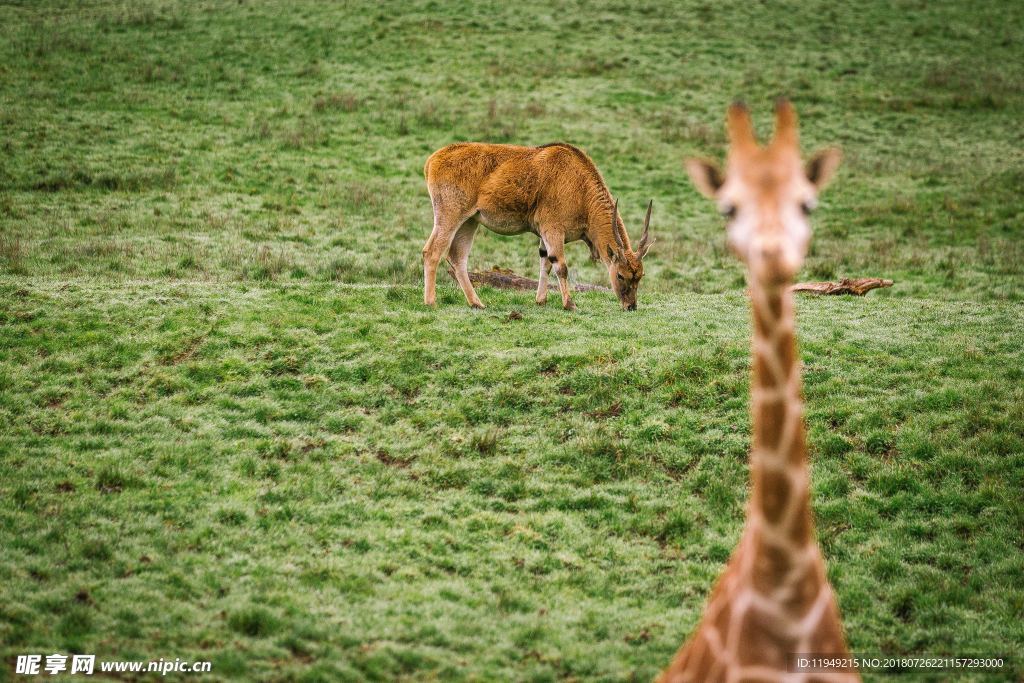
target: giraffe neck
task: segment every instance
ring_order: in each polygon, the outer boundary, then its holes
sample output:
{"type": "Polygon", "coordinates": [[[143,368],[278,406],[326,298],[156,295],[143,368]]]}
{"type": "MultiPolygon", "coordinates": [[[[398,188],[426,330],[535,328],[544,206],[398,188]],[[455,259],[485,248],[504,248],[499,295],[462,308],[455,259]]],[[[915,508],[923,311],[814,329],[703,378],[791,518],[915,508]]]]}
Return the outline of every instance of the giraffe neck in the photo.
{"type": "MultiPolygon", "coordinates": [[[[809,499],[809,483],[802,414],[800,371],[796,349],[793,301],[788,285],[764,287],[750,280],[754,330],[752,396],[753,438],[750,466],[753,485],[746,529],[727,569],[716,586],[697,632],[681,649],[672,665],[662,674],[661,683],[689,681],[759,679],[790,680],[788,657],[794,653],[814,652],[843,654],[848,652],[837,606],[814,535],[809,499]]],[[[854,672],[829,678],[838,681],[860,681],[854,672]]]]}
{"type": "Polygon", "coordinates": [[[753,367],[751,407],[753,428],[752,449],[750,462],[752,482],[749,526],[759,531],[768,544],[790,552],[796,552],[814,543],[809,494],[809,479],[803,419],[803,406],[799,362],[795,340],[794,298],[787,285],[764,286],[751,282],[751,293],[753,320],[753,367]]]}

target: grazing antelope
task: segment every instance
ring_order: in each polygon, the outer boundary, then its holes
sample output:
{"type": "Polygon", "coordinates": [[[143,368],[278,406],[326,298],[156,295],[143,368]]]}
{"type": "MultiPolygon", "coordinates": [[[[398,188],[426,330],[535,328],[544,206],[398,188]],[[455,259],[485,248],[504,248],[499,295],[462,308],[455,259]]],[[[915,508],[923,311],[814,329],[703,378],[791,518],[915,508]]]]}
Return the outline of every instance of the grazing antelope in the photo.
{"type": "Polygon", "coordinates": [[[754,680],[763,681],[859,681],[855,670],[800,674],[792,666],[792,655],[849,656],[837,603],[827,578],[812,519],[799,361],[796,348],[793,297],[789,287],[806,254],[811,233],[807,216],[816,204],[817,195],[832,177],[841,157],[837,149],[817,153],[805,167],[801,162],[796,114],[789,102],[778,100],[774,138],[766,148],[757,145],[749,112],[742,104],[732,104],[727,117],[730,144],[725,175],[707,161],[687,160],[687,169],[697,189],[716,202],[728,221],[727,240],[733,252],[746,264],[753,320],[751,404],[753,437],[750,459],[752,490],[744,533],[708,602],[700,625],[659,679],[662,683],[754,680]]]}
{"type": "Polygon", "coordinates": [[[424,171],[434,213],[434,227],[423,249],[425,305],[434,305],[436,273],[440,260],[449,254],[458,281],[471,307],[484,308],[470,281],[467,267],[470,250],[479,222],[500,235],[514,235],[529,232],[539,236],[540,271],[536,302],[544,305],[547,297],[547,277],[554,265],[565,310],[573,310],[564,243],[581,239],[589,246],[592,257],[607,266],[611,285],[625,310],[636,310],[636,291],[643,274],[642,260],[650,247],[649,232],[651,204],[647,211],[642,238],[634,251],[609,190],[596,166],[584,152],[569,144],[555,143],[534,147],[478,143],[460,143],[443,147],[428,158],[424,171]]]}

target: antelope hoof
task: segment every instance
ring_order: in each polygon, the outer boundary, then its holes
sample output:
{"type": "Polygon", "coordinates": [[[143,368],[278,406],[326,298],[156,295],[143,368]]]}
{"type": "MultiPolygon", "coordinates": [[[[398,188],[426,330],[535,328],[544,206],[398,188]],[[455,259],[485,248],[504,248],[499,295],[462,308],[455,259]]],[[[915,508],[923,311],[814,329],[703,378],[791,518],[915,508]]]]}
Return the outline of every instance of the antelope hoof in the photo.
{"type": "Polygon", "coordinates": [[[485,305],[481,302],[479,301],[475,301],[477,302],[471,302],[470,305],[472,308],[479,309],[485,309],[485,305]]]}
{"type": "Polygon", "coordinates": [[[573,311],[577,310],[577,308],[574,302],[570,300],[570,301],[566,302],[563,304],[563,308],[567,311],[573,311]]]}
{"type": "Polygon", "coordinates": [[[544,306],[546,303],[546,297],[543,298],[540,297],[536,298],[536,304],[539,306],[544,306]]]}

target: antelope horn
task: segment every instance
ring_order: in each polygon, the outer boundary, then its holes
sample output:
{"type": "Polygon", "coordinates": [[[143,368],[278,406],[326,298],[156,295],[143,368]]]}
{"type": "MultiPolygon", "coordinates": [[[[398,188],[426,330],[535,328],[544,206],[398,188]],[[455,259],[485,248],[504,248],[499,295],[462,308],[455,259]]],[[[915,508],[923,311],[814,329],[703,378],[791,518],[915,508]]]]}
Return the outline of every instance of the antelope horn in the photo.
{"type": "Polygon", "coordinates": [[[791,103],[785,98],[780,97],[776,102],[775,109],[776,116],[775,131],[771,145],[794,146],[798,144],[798,134],[797,115],[795,109],[791,103]]]}
{"type": "Polygon", "coordinates": [[[730,105],[727,116],[727,129],[732,148],[737,150],[749,151],[757,147],[753,125],[748,108],[743,102],[737,101],[730,105]]]}
{"type": "Polygon", "coordinates": [[[618,223],[617,219],[618,213],[618,199],[616,199],[611,221],[611,227],[614,238],[620,251],[624,251],[625,249],[624,242],[618,230],[618,223]]]}
{"type": "Polygon", "coordinates": [[[649,226],[653,205],[653,198],[649,203],[644,222],[642,236],[637,248],[637,252],[642,252],[647,244],[649,239],[649,226]]]}

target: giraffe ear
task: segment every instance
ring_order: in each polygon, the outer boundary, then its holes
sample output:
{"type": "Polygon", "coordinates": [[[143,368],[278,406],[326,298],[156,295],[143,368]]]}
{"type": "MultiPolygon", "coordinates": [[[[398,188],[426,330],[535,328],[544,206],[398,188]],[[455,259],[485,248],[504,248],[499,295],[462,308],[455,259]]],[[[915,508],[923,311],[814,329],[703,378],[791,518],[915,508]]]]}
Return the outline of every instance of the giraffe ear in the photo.
{"type": "Polygon", "coordinates": [[[842,157],[841,151],[837,148],[829,148],[818,152],[807,162],[806,169],[807,178],[816,188],[820,192],[830,183],[838,168],[842,157]]]}
{"type": "Polygon", "coordinates": [[[724,182],[724,178],[717,165],[710,161],[702,159],[689,158],[685,160],[685,166],[689,176],[696,187],[705,197],[713,199],[724,182]]]}

